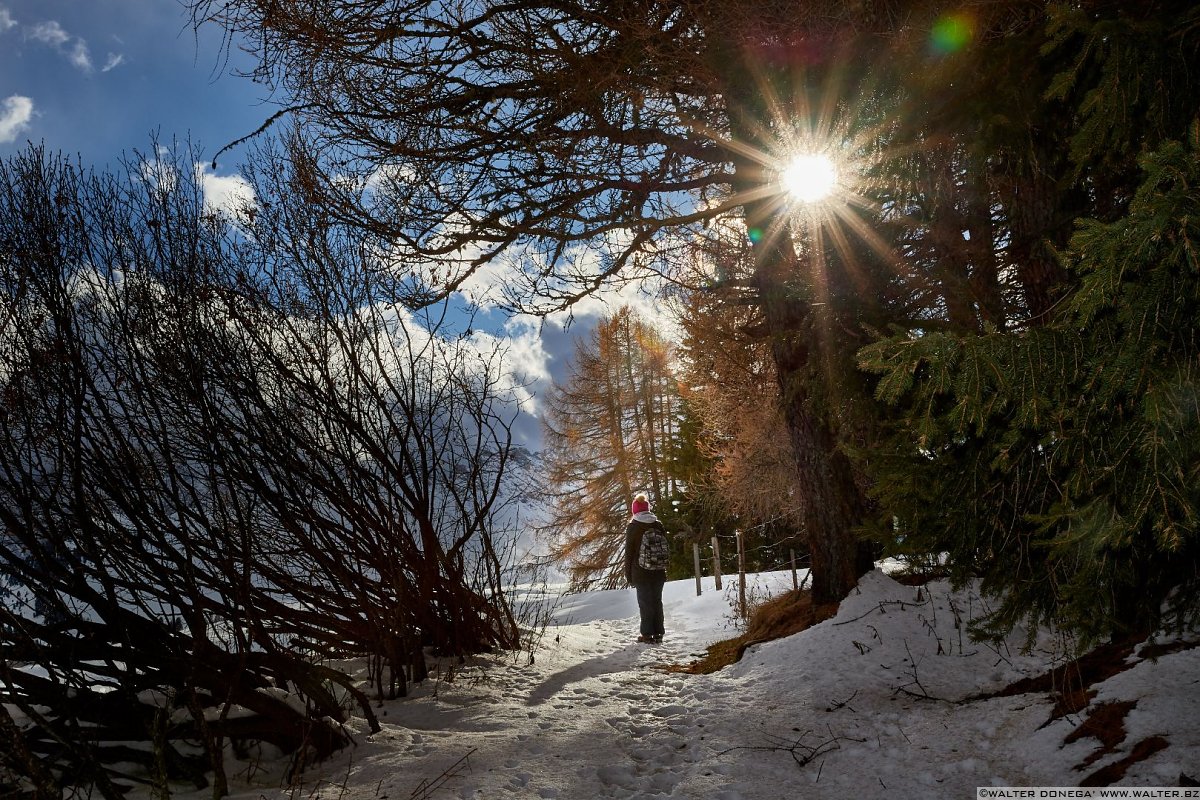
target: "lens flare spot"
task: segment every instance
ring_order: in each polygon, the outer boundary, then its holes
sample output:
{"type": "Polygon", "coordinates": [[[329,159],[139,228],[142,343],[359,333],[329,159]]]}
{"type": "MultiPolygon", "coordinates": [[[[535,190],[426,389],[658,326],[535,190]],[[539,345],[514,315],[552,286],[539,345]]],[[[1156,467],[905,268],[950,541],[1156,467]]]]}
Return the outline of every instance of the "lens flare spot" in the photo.
{"type": "Polygon", "coordinates": [[[958,52],[970,44],[975,37],[976,31],[975,19],[970,15],[964,12],[945,14],[935,22],[930,32],[930,42],[932,50],[939,55],[944,55],[958,52]]]}
{"type": "Polygon", "coordinates": [[[753,243],[757,243],[763,240],[764,236],[762,228],[750,227],[747,232],[749,240],[753,243]]]}

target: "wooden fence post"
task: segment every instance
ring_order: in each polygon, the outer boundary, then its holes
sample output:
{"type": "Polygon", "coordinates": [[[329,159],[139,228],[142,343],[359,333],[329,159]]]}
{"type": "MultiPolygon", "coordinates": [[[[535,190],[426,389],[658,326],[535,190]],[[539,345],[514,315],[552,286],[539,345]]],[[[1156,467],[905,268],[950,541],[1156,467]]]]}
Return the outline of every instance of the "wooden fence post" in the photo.
{"type": "Polygon", "coordinates": [[[700,548],[698,542],[693,542],[693,549],[696,587],[696,595],[700,596],[702,592],[701,577],[701,565],[700,548]]]}
{"type": "Polygon", "coordinates": [[[794,591],[799,589],[797,573],[795,552],[794,548],[789,550],[790,556],[791,571],[794,591]]]}
{"type": "Polygon", "coordinates": [[[722,588],[722,580],[720,558],[719,542],[718,537],[714,535],[711,540],[713,553],[713,571],[715,579],[715,589],[719,592],[722,588]]]}
{"type": "Polygon", "coordinates": [[[744,555],[744,549],[743,532],[740,530],[735,530],[736,535],[739,579],[739,606],[740,614],[743,620],[747,618],[746,597],[746,585],[744,555]]]}

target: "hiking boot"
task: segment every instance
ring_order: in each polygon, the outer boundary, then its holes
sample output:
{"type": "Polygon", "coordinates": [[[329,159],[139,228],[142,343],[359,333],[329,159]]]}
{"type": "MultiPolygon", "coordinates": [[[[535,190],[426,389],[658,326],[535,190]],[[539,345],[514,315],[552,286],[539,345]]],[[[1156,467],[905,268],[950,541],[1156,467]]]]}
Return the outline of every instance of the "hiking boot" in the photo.
{"type": "Polygon", "coordinates": [[[636,640],[637,642],[642,643],[654,643],[654,637],[651,636],[639,635],[636,640]]]}

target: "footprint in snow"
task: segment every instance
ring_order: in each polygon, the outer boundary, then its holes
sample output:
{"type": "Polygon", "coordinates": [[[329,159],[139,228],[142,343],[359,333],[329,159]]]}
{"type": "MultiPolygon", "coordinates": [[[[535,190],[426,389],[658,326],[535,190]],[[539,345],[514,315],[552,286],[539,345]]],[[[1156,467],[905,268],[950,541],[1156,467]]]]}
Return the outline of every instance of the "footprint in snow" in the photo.
{"type": "Polygon", "coordinates": [[[685,714],[689,711],[688,707],[680,704],[673,704],[654,709],[651,713],[659,717],[668,717],[677,716],[685,714]]]}

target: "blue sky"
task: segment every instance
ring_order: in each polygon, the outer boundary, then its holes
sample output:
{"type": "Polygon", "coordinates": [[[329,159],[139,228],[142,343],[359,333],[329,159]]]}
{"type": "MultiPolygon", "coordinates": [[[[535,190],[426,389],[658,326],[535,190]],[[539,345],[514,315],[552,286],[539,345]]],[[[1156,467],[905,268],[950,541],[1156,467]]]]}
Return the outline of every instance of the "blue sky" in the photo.
{"type": "MultiPolygon", "coordinates": [[[[211,26],[196,36],[183,7],[175,0],[0,0],[0,159],[7,158],[33,144],[80,158],[86,166],[116,170],[123,154],[149,153],[154,133],[161,144],[190,141],[199,147],[205,165],[199,168],[206,196],[218,203],[244,186],[237,176],[245,146],[224,153],[214,174],[207,163],[226,145],[256,130],[277,109],[264,87],[230,72],[253,66],[253,59],[240,51],[222,52],[220,31],[211,26]]],[[[536,417],[540,396],[550,381],[564,379],[577,337],[590,331],[596,320],[620,303],[632,303],[653,314],[653,302],[630,286],[604,300],[596,298],[575,306],[575,324],[565,329],[565,317],[552,318],[542,327],[533,319],[509,318],[484,305],[476,326],[508,342],[510,367],[528,379],[532,397],[518,423],[518,440],[535,448],[541,443],[536,417]]],[[[476,289],[503,283],[502,268],[481,271],[476,289]]]]}
{"type": "MultiPolygon", "coordinates": [[[[230,67],[249,66],[249,58],[235,51],[232,61],[222,59],[219,32],[214,29],[195,36],[182,6],[175,0],[0,0],[0,159],[24,149],[29,141],[71,155],[99,168],[116,165],[123,152],[148,151],[153,132],[165,143],[190,139],[210,158],[224,145],[256,129],[273,112],[264,87],[229,74],[230,67]]],[[[239,154],[236,150],[224,156],[218,172],[225,174],[235,171],[239,154]]]]}

